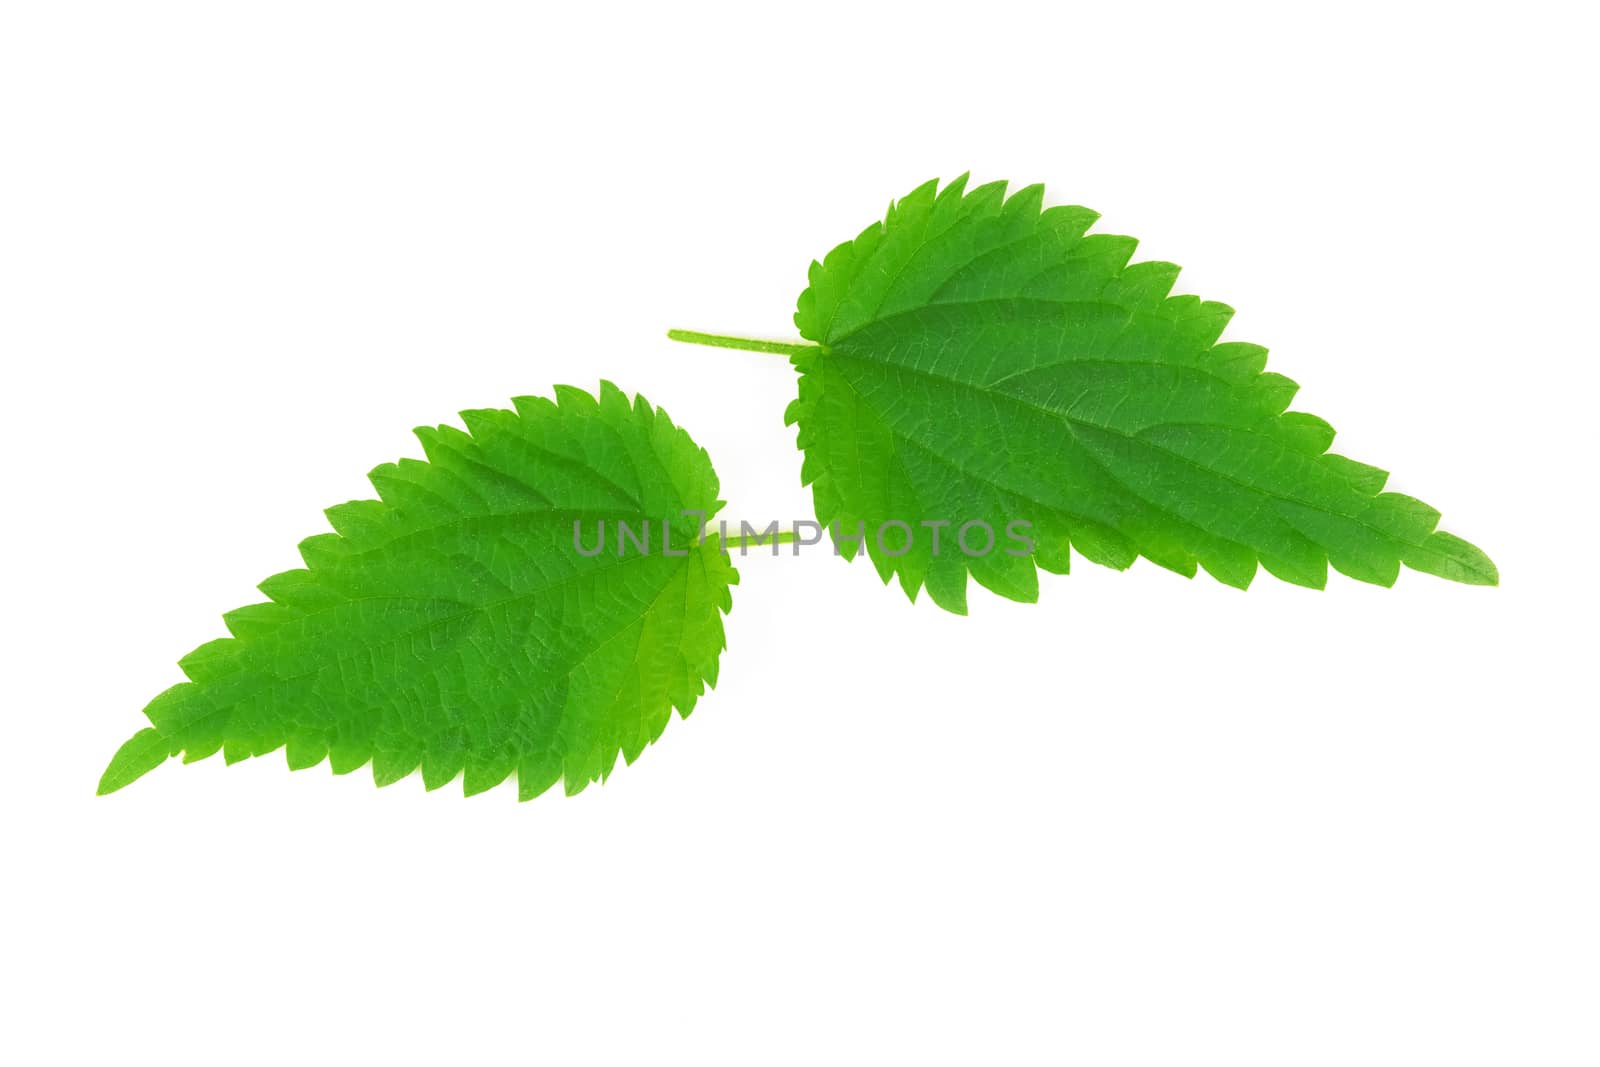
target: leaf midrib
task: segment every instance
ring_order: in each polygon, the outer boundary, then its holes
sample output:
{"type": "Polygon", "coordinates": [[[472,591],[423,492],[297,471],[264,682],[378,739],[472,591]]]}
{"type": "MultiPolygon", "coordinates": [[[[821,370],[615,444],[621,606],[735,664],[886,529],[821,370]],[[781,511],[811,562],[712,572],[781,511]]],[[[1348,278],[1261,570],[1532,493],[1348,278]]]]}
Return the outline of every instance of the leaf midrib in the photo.
{"type": "MultiPolygon", "coordinates": [[[[1383,540],[1420,548],[1426,547],[1420,541],[1400,537],[1392,532],[1374,526],[1357,515],[1341,513],[1295,495],[1272,493],[1223,472],[1207,467],[1179,453],[1133,434],[1044,406],[1023,398],[925,370],[832,350],[829,356],[871,367],[889,368],[1008,401],[1061,421],[1073,435],[1074,441],[1086,456],[1133,496],[1159,512],[1173,514],[1167,507],[1144,496],[1106,465],[1078,436],[1075,426],[1083,426],[1151,448],[1195,469],[1230,482],[1268,501],[1283,500],[1303,506],[1313,511],[1355,523],[1383,540]]],[[[942,458],[965,476],[981,480],[998,489],[1019,496],[1043,507],[1059,510],[1057,506],[972,472],[941,454],[942,458]]],[[[921,442],[904,434],[885,421],[881,412],[856,390],[864,405],[870,408],[888,433],[937,454],[921,442]]],[[[1259,557],[1259,550],[1202,526],[1210,536],[1238,545],[1259,557]]],[[[1284,519],[1292,529],[1326,553],[1326,546],[1306,535],[1284,519]]],[[[1174,514],[1179,521],[1199,525],[1190,519],[1174,514]]],[[[1087,516],[1079,516],[1088,521],[1100,521],[1087,516]]],[[[1155,426],[1172,425],[1157,422],[1155,426]]]]}
{"type": "MultiPolygon", "coordinates": [[[[530,590],[474,605],[441,597],[394,599],[421,599],[460,604],[463,610],[432,619],[360,646],[362,651],[385,647],[419,635],[434,627],[474,616],[482,616],[494,609],[558,589],[566,585],[642,559],[676,558],[638,555],[631,557],[616,557],[607,561],[604,567],[594,567],[570,574],[530,590]]],[[[645,610],[608,630],[599,642],[581,653],[562,674],[567,678],[590,656],[616,638],[618,634],[647,615],[678,571],[697,557],[701,551],[711,551],[710,545],[702,545],[665,572],[667,577],[649,596],[645,610]]],[[[331,669],[340,662],[343,655],[337,652],[332,660],[309,670],[289,675],[274,675],[262,684],[246,690],[226,706],[217,708],[184,724],[183,729],[190,730],[232,713],[239,701],[255,696],[273,685],[294,683],[331,669]]],[[[392,598],[370,596],[347,599],[304,614],[297,621],[313,618],[357,602],[392,598]]],[[[209,683],[190,680],[204,692],[209,683]]],[[[233,638],[243,645],[251,644],[249,639],[233,638]]],[[[560,714],[564,715],[567,707],[563,704],[560,714]]]]}

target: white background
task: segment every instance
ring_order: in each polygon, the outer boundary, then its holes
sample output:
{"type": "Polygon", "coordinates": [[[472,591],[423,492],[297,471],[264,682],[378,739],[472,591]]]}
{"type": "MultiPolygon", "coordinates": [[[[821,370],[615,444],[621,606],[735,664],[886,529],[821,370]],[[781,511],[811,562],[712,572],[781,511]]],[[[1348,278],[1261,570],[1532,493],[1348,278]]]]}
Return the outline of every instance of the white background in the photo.
{"type": "Polygon", "coordinates": [[[0,24],[0,324],[6,405],[4,877],[0,1058],[17,1063],[549,1062],[566,1063],[1593,1064],[1600,1061],[1595,642],[1595,77],[1577,5],[1088,5],[616,7],[7,3],[0,24]],[[925,179],[970,169],[1099,209],[1103,230],[1143,237],[1141,255],[1185,264],[1180,286],[1239,308],[1227,337],[1263,342],[1351,457],[1382,465],[1500,564],[1501,589],[1466,588],[1409,572],[1389,591],[1335,577],[1321,594],[1260,579],[1247,595],[1140,563],[1124,575],[1082,564],[1026,607],[974,590],[970,619],[946,615],[823,553],[744,564],[718,690],[605,787],[518,805],[511,785],[476,798],[259,761],[166,766],[113,798],[93,797],[98,772],[188,651],[322,528],[321,507],[370,494],[362,472],[417,449],[408,427],[604,375],[664,406],[710,450],[735,519],[808,515],[785,409],[795,378],[783,358],[671,345],[668,326],[786,338],[807,264],[925,179]]]}

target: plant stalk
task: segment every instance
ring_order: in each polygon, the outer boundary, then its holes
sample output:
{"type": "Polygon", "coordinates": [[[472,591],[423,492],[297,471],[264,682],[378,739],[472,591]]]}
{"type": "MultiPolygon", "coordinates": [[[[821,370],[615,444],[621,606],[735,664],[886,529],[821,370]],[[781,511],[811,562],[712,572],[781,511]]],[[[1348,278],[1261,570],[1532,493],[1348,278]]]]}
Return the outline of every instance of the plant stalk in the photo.
{"type": "Polygon", "coordinates": [[[676,341],[702,345],[792,356],[818,351],[821,346],[809,343],[789,343],[710,334],[684,330],[668,330],[667,337],[676,341]]]}

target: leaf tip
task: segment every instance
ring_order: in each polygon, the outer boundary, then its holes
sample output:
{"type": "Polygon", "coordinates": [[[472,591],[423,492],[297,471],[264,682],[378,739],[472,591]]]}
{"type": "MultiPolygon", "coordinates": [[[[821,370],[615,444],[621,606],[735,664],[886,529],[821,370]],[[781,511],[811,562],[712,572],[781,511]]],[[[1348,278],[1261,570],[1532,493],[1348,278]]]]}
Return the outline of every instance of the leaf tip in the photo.
{"type": "Polygon", "coordinates": [[[1401,557],[1405,565],[1421,572],[1464,584],[1496,588],[1499,584],[1498,567],[1481,549],[1459,537],[1443,531],[1433,531],[1422,543],[1401,557]]]}
{"type": "Polygon", "coordinates": [[[104,796],[122,789],[166,761],[172,753],[166,738],[156,729],[148,727],[139,731],[118,749],[100,778],[96,791],[96,796],[104,796]]]}

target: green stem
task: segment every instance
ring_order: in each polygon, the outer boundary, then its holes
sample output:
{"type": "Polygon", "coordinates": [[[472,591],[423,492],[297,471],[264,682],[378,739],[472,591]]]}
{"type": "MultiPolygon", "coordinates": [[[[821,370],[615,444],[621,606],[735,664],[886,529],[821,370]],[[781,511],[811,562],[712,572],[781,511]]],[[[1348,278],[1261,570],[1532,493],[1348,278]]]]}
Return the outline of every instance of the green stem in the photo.
{"type": "Polygon", "coordinates": [[[676,341],[710,346],[793,356],[819,351],[820,346],[813,344],[801,344],[759,340],[673,329],[668,331],[667,336],[676,341]]]}
{"type": "MultiPolygon", "coordinates": [[[[759,533],[737,537],[730,537],[724,542],[724,546],[727,551],[738,551],[742,552],[750,546],[761,547],[774,544],[790,544],[796,540],[796,533],[792,531],[780,531],[770,535],[759,533]]],[[[717,539],[718,535],[713,533],[710,539],[717,539]]]]}

